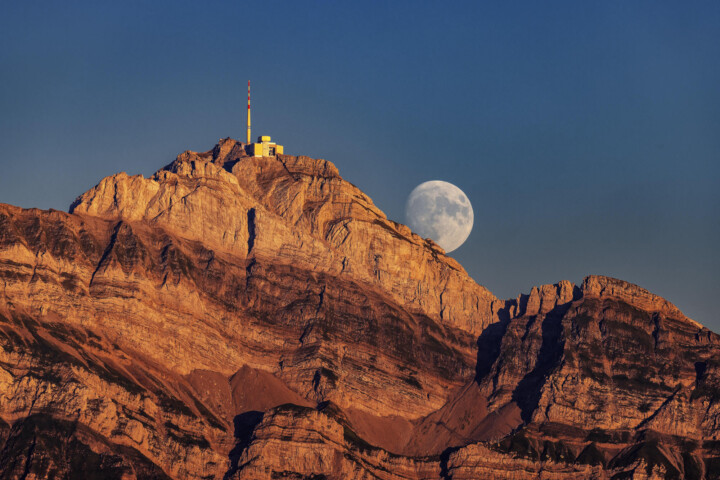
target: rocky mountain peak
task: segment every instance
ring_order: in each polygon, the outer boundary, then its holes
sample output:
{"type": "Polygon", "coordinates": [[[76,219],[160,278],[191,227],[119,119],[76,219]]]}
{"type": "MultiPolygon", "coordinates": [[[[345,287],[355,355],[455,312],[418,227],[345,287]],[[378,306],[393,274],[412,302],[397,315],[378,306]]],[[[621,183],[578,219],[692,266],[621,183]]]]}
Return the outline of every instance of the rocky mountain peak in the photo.
{"type": "Polygon", "coordinates": [[[584,295],[599,297],[608,297],[617,299],[635,307],[650,312],[657,312],[690,322],[695,326],[701,328],[700,324],[686,317],[677,307],[667,300],[644,289],[638,286],[625,281],[609,277],[593,275],[585,278],[581,288],[584,295]]]}
{"type": "Polygon", "coordinates": [[[149,178],[121,173],[106,178],[78,198],[67,213],[0,205],[0,478],[220,479],[325,478],[442,479],[501,478],[607,479],[720,478],[720,337],[685,317],[673,304],[639,287],[610,277],[589,276],[578,286],[567,280],[531,288],[530,292],[502,302],[475,281],[435,243],[388,219],[361,190],[343,179],[332,162],[300,156],[250,157],[241,141],[223,139],[209,152],[184,152],[149,178]]]}
{"type": "Polygon", "coordinates": [[[230,138],[221,140],[212,150],[201,153],[186,151],[150,178],[120,174],[105,178],[95,187],[79,197],[71,206],[70,213],[154,224],[183,237],[244,257],[255,255],[279,256],[331,275],[347,275],[380,288],[404,304],[470,332],[477,333],[492,321],[501,304],[488,290],[474,282],[460,265],[430,239],[422,239],[407,227],[387,218],[362,191],[341,177],[332,162],[301,156],[250,157],[245,152],[244,144],[230,138]],[[430,285],[447,284],[445,291],[432,296],[430,285]]]}

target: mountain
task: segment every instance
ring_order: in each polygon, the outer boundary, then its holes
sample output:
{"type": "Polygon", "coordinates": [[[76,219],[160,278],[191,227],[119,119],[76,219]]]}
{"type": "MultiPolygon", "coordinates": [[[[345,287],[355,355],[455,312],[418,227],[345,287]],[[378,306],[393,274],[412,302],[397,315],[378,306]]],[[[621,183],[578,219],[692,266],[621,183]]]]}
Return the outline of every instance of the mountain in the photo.
{"type": "Polygon", "coordinates": [[[301,156],[249,157],[241,142],[224,138],[210,152],[185,152],[149,178],[121,173],[107,178],[73,202],[69,213],[0,205],[0,479],[477,479],[611,479],[720,478],[720,339],[665,300],[637,286],[615,279],[590,275],[579,286],[566,281],[537,287],[515,299],[501,300],[475,281],[437,245],[387,218],[364,193],[341,177],[333,163],[301,156]]]}

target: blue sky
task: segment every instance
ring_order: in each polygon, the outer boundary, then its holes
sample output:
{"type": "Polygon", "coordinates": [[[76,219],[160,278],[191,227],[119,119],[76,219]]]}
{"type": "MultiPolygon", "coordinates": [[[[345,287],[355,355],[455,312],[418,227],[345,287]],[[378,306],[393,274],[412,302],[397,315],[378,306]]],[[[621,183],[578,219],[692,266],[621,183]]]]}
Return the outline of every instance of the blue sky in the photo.
{"type": "Polygon", "coordinates": [[[445,180],[461,187],[473,203],[476,225],[466,244],[452,253],[478,282],[505,299],[534,286],[566,279],[579,283],[586,274],[605,274],[636,283],[675,302],[686,314],[718,331],[720,326],[715,300],[720,280],[720,2],[611,1],[607,2],[157,2],[3,2],[0,34],[0,202],[29,207],[66,209],[76,196],[117,171],[149,175],[186,149],[206,151],[221,137],[244,138],[246,81],[253,80],[254,134],[270,134],[291,153],[326,158],[337,165],[342,175],[365,191],[390,218],[403,222],[405,199],[415,185],[427,180],[445,180]]]}

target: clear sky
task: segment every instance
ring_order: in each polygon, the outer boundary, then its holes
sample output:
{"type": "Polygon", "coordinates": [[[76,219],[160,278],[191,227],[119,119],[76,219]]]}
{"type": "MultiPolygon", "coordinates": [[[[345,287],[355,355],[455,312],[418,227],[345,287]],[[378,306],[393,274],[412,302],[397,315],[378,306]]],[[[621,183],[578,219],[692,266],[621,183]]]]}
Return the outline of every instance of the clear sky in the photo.
{"type": "Polygon", "coordinates": [[[3,2],[0,18],[0,203],[66,210],[73,199],[106,176],[120,171],[149,175],[186,149],[206,151],[224,136],[244,139],[246,81],[253,80],[254,134],[270,134],[290,153],[325,158],[335,163],[343,176],[364,190],[390,218],[403,222],[405,198],[418,183],[436,179],[458,184],[473,202],[476,224],[466,244],[452,253],[476,280],[502,298],[513,297],[535,285],[567,279],[578,283],[587,274],[604,274],[636,283],[674,302],[689,316],[720,332],[718,297],[720,284],[720,1],[677,2],[626,1],[422,2],[239,1],[3,2]]]}

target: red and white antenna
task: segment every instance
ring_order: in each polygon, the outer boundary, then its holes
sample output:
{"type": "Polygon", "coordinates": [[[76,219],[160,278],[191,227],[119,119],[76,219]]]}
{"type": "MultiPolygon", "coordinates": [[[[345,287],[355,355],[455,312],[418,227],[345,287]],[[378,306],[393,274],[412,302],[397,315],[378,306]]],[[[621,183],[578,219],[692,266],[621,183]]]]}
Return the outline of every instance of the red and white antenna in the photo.
{"type": "Polygon", "coordinates": [[[248,90],[247,113],[247,135],[246,144],[250,144],[251,142],[251,112],[250,89],[250,80],[248,80],[248,90]]]}

